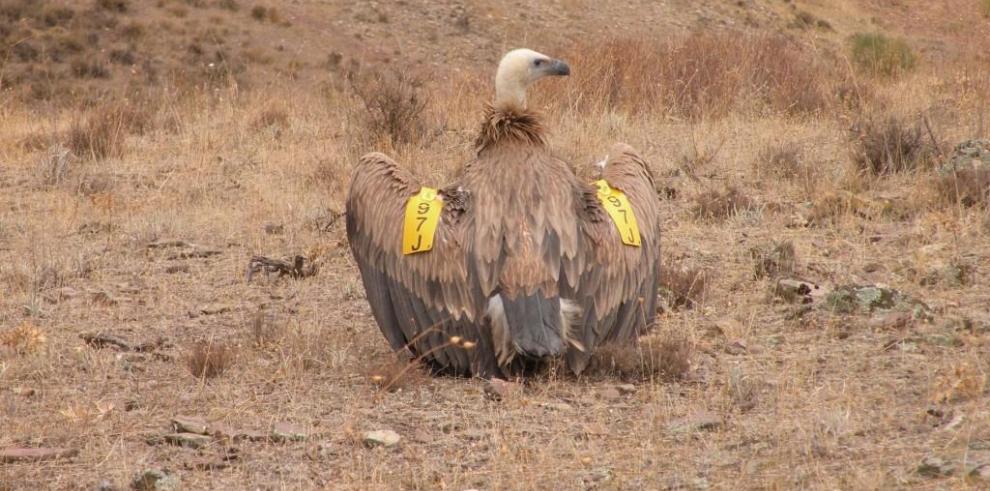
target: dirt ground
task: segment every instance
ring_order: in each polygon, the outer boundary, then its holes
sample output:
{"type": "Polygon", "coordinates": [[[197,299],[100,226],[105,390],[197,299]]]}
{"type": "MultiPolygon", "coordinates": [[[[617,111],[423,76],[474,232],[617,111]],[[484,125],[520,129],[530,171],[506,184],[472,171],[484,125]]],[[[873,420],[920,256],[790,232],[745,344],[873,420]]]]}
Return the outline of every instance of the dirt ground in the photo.
{"type": "MultiPolygon", "coordinates": [[[[72,94],[72,101],[25,99],[15,83],[0,104],[0,452],[20,448],[69,448],[62,458],[17,460],[0,453],[0,489],[141,489],[135,478],[157,470],[160,489],[980,489],[990,486],[990,217],[986,206],[949,198],[936,170],[959,141],[987,136],[990,67],[964,39],[989,28],[971,2],[955,2],[956,10],[875,2],[737,2],[704,7],[691,2],[632,2],[600,7],[583,1],[518,2],[522,15],[485,4],[423,1],[355,7],[342,2],[292,2],[259,21],[245,1],[234,11],[212,2],[128,2],[121,25],[143,16],[146,32],[134,51],[153,60],[170,55],[152,42],[159,33],[170,42],[218,19],[242,39],[283,42],[270,64],[248,61],[242,75],[177,88],[113,73],[105,79],[50,78],[60,84],[96,87],[98,95],[72,94]],[[651,338],[683,340],[690,365],[673,377],[629,378],[603,369],[579,378],[551,369],[523,381],[499,401],[486,394],[483,380],[431,377],[413,368],[389,391],[376,382],[397,372],[387,344],[373,321],[343,229],[343,206],[351,165],[364,152],[382,148],[422,176],[441,182],[467,160],[496,59],[520,38],[561,50],[577,74],[536,88],[555,151],[585,174],[614,141],[627,141],[641,151],[655,173],[663,207],[664,311],[651,338]],[[848,65],[848,35],[878,29],[908,39],[921,60],[913,72],[891,78],[856,75],[853,86],[873,102],[837,109],[829,91],[823,106],[797,113],[746,83],[721,110],[700,115],[663,109],[665,98],[588,104],[598,85],[577,73],[595,63],[591,49],[612,39],[678,40],[697,28],[704,32],[780,33],[835,66],[848,65]],[[404,121],[405,140],[378,126],[365,89],[339,72],[365,55],[372,66],[419,66],[437,74],[412,90],[425,107],[404,121]],[[905,126],[913,170],[876,175],[856,166],[871,134],[857,124],[891,117],[905,126]],[[925,307],[839,311],[820,293],[776,294],[780,280],[801,280],[827,293],[849,284],[891,288],[925,307]],[[301,277],[248,271],[253,256],[281,258],[304,257],[301,277]],[[768,272],[761,254],[787,242],[794,249],[793,265],[768,272]],[[174,417],[200,418],[210,435],[175,441],[174,417]],[[401,438],[395,445],[371,445],[368,432],[391,430],[401,438]],[[799,12],[827,21],[829,27],[794,27],[799,12]],[[963,6],[983,21],[964,24],[963,6]],[[294,55],[298,77],[282,70],[294,55]],[[157,30],[169,18],[174,30],[157,30]]],[[[746,77],[738,61],[714,78],[746,77]]],[[[21,75],[32,62],[21,60],[5,65],[21,75]]],[[[620,52],[595,67],[625,64],[620,52]]],[[[826,69],[829,88],[846,82],[826,69]]]]}

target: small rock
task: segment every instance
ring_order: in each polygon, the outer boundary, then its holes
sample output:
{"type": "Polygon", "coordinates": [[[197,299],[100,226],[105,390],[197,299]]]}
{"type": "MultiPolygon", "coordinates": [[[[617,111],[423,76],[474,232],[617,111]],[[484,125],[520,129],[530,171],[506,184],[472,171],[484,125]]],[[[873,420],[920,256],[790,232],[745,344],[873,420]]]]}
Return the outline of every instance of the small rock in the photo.
{"type": "Polygon", "coordinates": [[[279,422],[274,425],[272,432],[272,439],[275,441],[302,441],[306,440],[308,436],[306,432],[295,426],[284,422],[279,422]]]}
{"type": "Polygon", "coordinates": [[[74,457],[79,453],[78,449],[62,448],[49,448],[45,447],[33,448],[20,448],[14,447],[8,448],[0,449],[0,462],[7,463],[49,460],[74,457]]]}
{"type": "Polygon", "coordinates": [[[870,319],[868,323],[869,327],[873,329],[901,329],[910,326],[914,320],[913,315],[909,312],[891,312],[870,319]]]}
{"type": "Polygon", "coordinates": [[[36,389],[29,387],[15,387],[10,390],[16,395],[24,397],[30,397],[36,394],[36,389]]]}
{"type": "Polygon", "coordinates": [[[95,487],[96,491],[117,491],[118,489],[113,483],[108,480],[103,480],[95,487]]]}
{"type": "Polygon", "coordinates": [[[706,411],[699,411],[686,417],[675,420],[671,422],[667,425],[667,429],[672,433],[683,433],[699,431],[711,431],[719,429],[723,427],[724,423],[721,417],[713,413],[706,411]]]}
{"type": "Polygon", "coordinates": [[[800,280],[785,278],[777,281],[773,291],[774,295],[790,303],[811,303],[814,295],[815,297],[822,289],[816,284],[800,280]]]}
{"type": "Polygon", "coordinates": [[[977,482],[990,483],[990,463],[980,465],[972,469],[967,475],[969,479],[977,481],[977,482]]]}
{"type": "Polygon", "coordinates": [[[637,392],[637,387],[632,384],[618,384],[614,386],[621,394],[625,395],[632,394],[637,392]]]}
{"type": "Polygon", "coordinates": [[[612,386],[609,386],[602,389],[599,393],[601,398],[609,401],[613,401],[621,399],[622,395],[619,390],[612,386]]]}
{"type": "Polygon", "coordinates": [[[385,447],[391,447],[398,444],[402,437],[397,433],[391,430],[378,430],[364,433],[364,444],[370,447],[380,446],[385,447]]]}
{"type": "Polygon", "coordinates": [[[512,397],[518,394],[522,391],[522,387],[520,384],[496,378],[492,378],[485,383],[484,390],[484,394],[490,399],[498,401],[512,397]]]}
{"type": "Polygon", "coordinates": [[[200,308],[199,313],[206,315],[213,315],[225,313],[231,310],[230,306],[224,304],[215,303],[211,304],[208,304],[200,308]]]}
{"type": "Polygon", "coordinates": [[[173,430],[180,433],[190,433],[206,435],[209,434],[209,429],[205,420],[201,418],[192,416],[177,416],[171,419],[173,430]]]}
{"type": "Polygon", "coordinates": [[[187,448],[201,448],[211,443],[213,439],[209,436],[195,433],[172,433],[164,436],[165,441],[171,444],[187,448]]]}
{"type": "Polygon", "coordinates": [[[574,408],[569,404],[561,402],[547,402],[539,404],[539,406],[548,409],[558,411],[569,411],[574,408]]]}
{"type": "Polygon", "coordinates": [[[166,470],[151,469],[147,469],[135,476],[131,483],[131,488],[136,491],[174,491],[179,489],[179,481],[178,477],[166,470]]]}
{"type": "Polygon", "coordinates": [[[191,270],[188,264],[174,264],[166,267],[165,272],[169,274],[183,273],[187,273],[191,270]]]}
{"type": "Polygon", "coordinates": [[[732,342],[726,345],[725,352],[731,355],[739,355],[747,353],[748,349],[744,340],[737,339],[732,342]]]}
{"type": "Polygon", "coordinates": [[[924,459],[918,467],[916,471],[919,475],[930,477],[935,477],[948,476],[954,473],[956,467],[951,463],[946,462],[942,459],[934,456],[929,456],[924,459]]]}

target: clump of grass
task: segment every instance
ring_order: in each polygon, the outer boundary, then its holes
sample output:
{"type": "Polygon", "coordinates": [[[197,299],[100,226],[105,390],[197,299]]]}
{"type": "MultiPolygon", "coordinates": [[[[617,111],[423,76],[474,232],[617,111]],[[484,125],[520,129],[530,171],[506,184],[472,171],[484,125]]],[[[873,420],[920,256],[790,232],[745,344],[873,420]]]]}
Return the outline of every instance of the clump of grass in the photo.
{"type": "Polygon", "coordinates": [[[280,15],[276,8],[272,7],[268,7],[261,5],[256,5],[250,10],[251,17],[260,22],[268,21],[274,23],[278,23],[281,19],[280,15]]]}
{"type": "Polygon", "coordinates": [[[660,266],[660,294],[671,308],[683,307],[690,308],[696,303],[703,300],[707,289],[707,274],[699,268],[678,266],[671,261],[665,259],[660,266]]]}
{"type": "Polygon", "coordinates": [[[754,166],[761,175],[785,178],[793,178],[798,176],[801,170],[801,146],[793,142],[779,144],[772,144],[765,147],[759,154],[754,166]]]}
{"type": "Polygon", "coordinates": [[[602,346],[596,349],[584,373],[590,376],[617,376],[625,380],[643,381],[650,380],[681,380],[691,368],[692,345],[684,338],[673,338],[647,337],[634,344],[611,344],[602,346]]]}
{"type": "Polygon", "coordinates": [[[101,61],[97,60],[75,59],[70,64],[71,71],[75,77],[80,78],[104,79],[109,78],[111,74],[109,68],[101,61]]]}
{"type": "Polygon", "coordinates": [[[426,134],[426,122],[424,117],[427,101],[422,92],[423,81],[418,78],[399,71],[362,73],[352,72],[347,75],[351,90],[360,102],[363,111],[359,116],[373,140],[387,139],[394,144],[417,142],[426,134]]]}
{"type": "Polygon", "coordinates": [[[960,204],[966,207],[975,207],[979,206],[990,207],[990,167],[957,169],[950,174],[941,176],[934,183],[936,194],[945,202],[951,204],[960,204]]]}
{"type": "Polygon", "coordinates": [[[66,178],[73,157],[70,150],[60,143],[54,143],[42,157],[39,162],[39,172],[43,184],[50,185],[58,185],[66,178]]]}
{"type": "Polygon", "coordinates": [[[853,126],[850,132],[852,140],[852,161],[861,172],[873,175],[883,175],[914,170],[931,159],[933,147],[927,141],[920,124],[911,124],[906,119],[893,116],[880,120],[863,120],[853,126]]]}
{"type": "Polygon", "coordinates": [[[696,217],[705,220],[724,219],[733,216],[739,212],[753,207],[753,202],[749,197],[735,186],[729,185],[720,190],[714,189],[703,192],[695,196],[693,212],[696,217]]]}
{"type": "Polygon", "coordinates": [[[754,277],[757,279],[768,278],[776,278],[780,276],[790,275],[794,272],[796,264],[796,253],[792,241],[785,241],[780,243],[775,243],[768,246],[760,247],[755,247],[750,250],[750,254],[754,261],[754,277]]]}
{"type": "Polygon", "coordinates": [[[887,36],[881,33],[856,33],[852,39],[852,61],[861,71],[870,75],[887,77],[900,75],[911,70],[915,67],[917,59],[911,48],[904,40],[887,36]]]}
{"type": "Polygon", "coordinates": [[[252,122],[251,126],[254,130],[269,129],[273,131],[278,135],[289,126],[289,116],[288,112],[285,108],[276,106],[270,106],[258,114],[252,122]]]}
{"type": "Polygon", "coordinates": [[[117,101],[93,112],[86,118],[76,122],[70,129],[67,136],[67,146],[73,154],[81,158],[102,159],[122,156],[124,148],[124,141],[129,134],[141,134],[150,126],[151,120],[148,111],[126,101],[117,101]]]}
{"type": "Polygon", "coordinates": [[[640,39],[622,39],[576,48],[574,52],[561,54],[564,58],[583,69],[575,72],[567,85],[549,95],[563,105],[574,105],[591,111],[614,110],[637,112],[659,109],[678,116],[695,119],[723,116],[733,110],[771,111],[793,114],[815,112],[828,106],[829,100],[826,90],[829,72],[820,68],[816,57],[791,40],[782,36],[741,35],[737,33],[698,33],[664,43],[657,43],[640,39]]]}
{"type": "Polygon", "coordinates": [[[252,341],[255,346],[259,348],[264,348],[272,345],[278,342],[284,335],[274,321],[274,316],[259,308],[255,315],[250,321],[248,326],[252,341]]]}
{"type": "Polygon", "coordinates": [[[112,12],[123,13],[128,11],[130,3],[129,0],[97,0],[96,3],[97,6],[105,10],[112,12]]]}
{"type": "Polygon", "coordinates": [[[36,352],[42,348],[47,340],[43,332],[29,320],[25,321],[13,328],[0,332],[0,348],[22,355],[36,352]]]}
{"type": "Polygon", "coordinates": [[[390,354],[383,357],[373,358],[366,369],[368,380],[382,391],[389,392],[395,392],[412,387],[422,385],[428,381],[430,377],[419,359],[409,359],[399,354],[390,354]]]}
{"type": "Polygon", "coordinates": [[[224,373],[234,363],[234,353],[232,349],[223,344],[210,341],[201,341],[191,347],[185,358],[187,368],[194,377],[202,379],[214,378],[224,373]]]}

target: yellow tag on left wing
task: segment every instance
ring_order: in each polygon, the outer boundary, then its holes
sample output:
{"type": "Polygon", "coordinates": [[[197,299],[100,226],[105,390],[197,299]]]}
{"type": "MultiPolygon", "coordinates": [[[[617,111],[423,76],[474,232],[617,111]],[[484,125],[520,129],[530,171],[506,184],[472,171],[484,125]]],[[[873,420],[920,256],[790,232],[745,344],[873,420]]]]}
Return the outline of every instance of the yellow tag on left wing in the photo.
{"type": "Polygon", "coordinates": [[[406,206],[403,231],[402,253],[406,255],[432,250],[435,233],[439,223],[440,214],[443,204],[436,189],[426,187],[422,187],[419,193],[410,198],[406,206]]]}
{"type": "Polygon", "coordinates": [[[594,181],[597,188],[597,195],[603,206],[616,226],[623,243],[627,245],[637,247],[641,247],[641,238],[635,215],[626,195],[622,191],[610,187],[605,179],[594,181]]]}

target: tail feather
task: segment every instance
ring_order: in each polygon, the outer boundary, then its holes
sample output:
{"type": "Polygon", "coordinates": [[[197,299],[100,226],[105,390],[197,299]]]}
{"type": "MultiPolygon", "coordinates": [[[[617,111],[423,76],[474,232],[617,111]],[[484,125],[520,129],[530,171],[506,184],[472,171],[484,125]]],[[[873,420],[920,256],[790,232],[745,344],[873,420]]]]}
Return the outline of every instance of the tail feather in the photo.
{"type": "Polygon", "coordinates": [[[519,295],[514,298],[507,298],[503,295],[503,309],[515,349],[521,355],[534,358],[557,355],[563,352],[566,346],[561,334],[561,318],[560,299],[556,297],[546,298],[539,290],[530,295],[519,295]]]}

